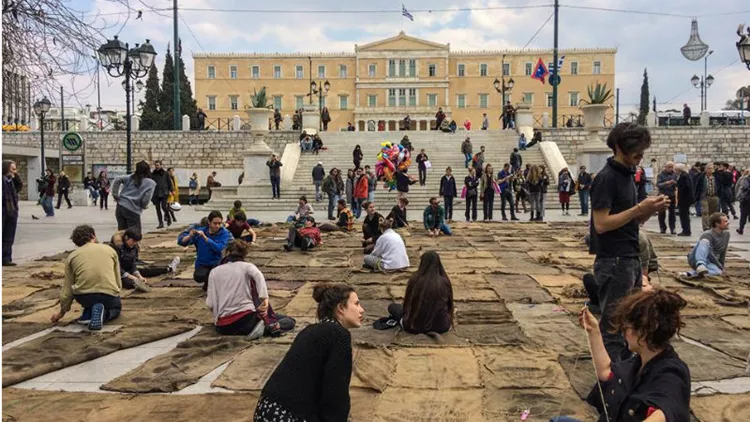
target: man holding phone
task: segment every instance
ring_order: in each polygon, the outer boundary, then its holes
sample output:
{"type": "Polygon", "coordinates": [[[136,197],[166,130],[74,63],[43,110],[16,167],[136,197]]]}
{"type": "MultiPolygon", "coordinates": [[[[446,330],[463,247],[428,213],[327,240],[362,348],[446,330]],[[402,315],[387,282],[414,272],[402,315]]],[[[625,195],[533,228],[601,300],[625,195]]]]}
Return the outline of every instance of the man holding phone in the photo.
{"type": "MultiPolygon", "coordinates": [[[[678,175],[675,171],[675,164],[670,161],[665,164],[664,170],[657,176],[657,187],[660,195],[664,195],[669,199],[670,203],[668,210],[669,215],[668,218],[670,233],[674,235],[675,233],[676,218],[675,209],[676,202],[675,197],[676,192],[678,175]]],[[[667,210],[661,210],[658,215],[658,219],[661,233],[664,234],[667,228],[666,219],[667,210]]]]}

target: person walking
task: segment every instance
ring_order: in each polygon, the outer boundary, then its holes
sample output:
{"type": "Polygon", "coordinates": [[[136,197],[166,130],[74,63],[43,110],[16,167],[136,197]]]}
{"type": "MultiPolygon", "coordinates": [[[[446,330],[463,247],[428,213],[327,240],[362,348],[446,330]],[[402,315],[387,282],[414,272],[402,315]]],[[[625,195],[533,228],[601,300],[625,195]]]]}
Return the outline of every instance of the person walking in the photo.
{"type": "Polygon", "coordinates": [[[427,163],[429,159],[424,149],[421,149],[419,154],[417,155],[416,160],[418,166],[419,180],[420,186],[426,186],[427,163]]]}
{"type": "Polygon", "coordinates": [[[63,197],[64,197],[69,209],[73,207],[69,198],[69,190],[71,185],[68,177],[64,172],[60,172],[58,180],[57,189],[58,198],[57,202],[56,209],[60,209],[63,197]]]}
{"type": "Polygon", "coordinates": [[[586,172],[586,166],[580,166],[577,181],[579,198],[581,207],[581,211],[580,216],[587,216],[589,212],[589,197],[591,184],[593,180],[590,173],[586,172]]]}
{"type": "Polygon", "coordinates": [[[483,221],[493,221],[493,214],[496,180],[494,174],[494,170],[491,164],[487,164],[481,177],[480,182],[480,200],[483,201],[483,221]]]}
{"type": "Polygon", "coordinates": [[[55,185],[56,179],[52,170],[47,168],[43,177],[37,180],[38,186],[39,186],[40,198],[39,202],[41,205],[47,217],[54,217],[54,213],[53,200],[55,192],[55,185]]]}
{"type": "Polygon", "coordinates": [[[691,125],[691,111],[690,107],[686,104],[684,104],[683,111],[683,115],[684,123],[687,127],[691,125]]]}
{"type": "Polygon", "coordinates": [[[745,170],[742,175],[738,180],[736,186],[736,198],[739,203],[740,215],[739,227],[737,230],[737,234],[743,235],[745,226],[750,216],[750,170],[745,170]]]}
{"type": "Polygon", "coordinates": [[[354,169],[356,172],[356,169],[360,168],[361,163],[363,158],[363,153],[361,149],[360,145],[356,145],[352,153],[353,159],[354,169]]]}
{"type": "Polygon", "coordinates": [[[452,175],[452,171],[451,167],[447,167],[444,175],[440,181],[439,196],[444,197],[445,211],[445,216],[448,221],[452,223],[453,215],[453,200],[457,195],[457,191],[455,179],[452,175]]]}
{"type": "Polygon", "coordinates": [[[104,209],[108,211],[108,200],[110,193],[110,182],[106,169],[100,172],[98,178],[97,183],[99,190],[100,202],[99,200],[100,210],[104,209]]]}
{"type": "Polygon", "coordinates": [[[344,185],[341,179],[337,168],[332,168],[329,174],[324,180],[322,184],[322,189],[326,194],[328,198],[328,220],[336,220],[333,212],[340,197],[342,192],[344,191],[344,185]]]}
{"type": "Polygon", "coordinates": [[[538,165],[532,165],[528,174],[527,183],[530,201],[530,217],[529,221],[543,221],[541,214],[541,198],[543,187],[543,183],[538,165]]]}
{"type": "Polygon", "coordinates": [[[319,161],[316,166],[312,170],[312,178],[315,189],[315,202],[321,202],[322,198],[321,186],[326,175],[324,170],[323,163],[319,161]]]}
{"type": "Polygon", "coordinates": [[[92,172],[88,172],[86,177],[85,177],[83,182],[84,188],[88,191],[93,203],[93,207],[97,205],[97,201],[99,197],[98,188],[96,178],[93,177],[92,172]]]}
{"type": "Polygon", "coordinates": [[[136,228],[139,233],[142,233],[141,226],[141,214],[151,201],[156,186],[156,182],[150,178],[151,172],[149,164],[144,161],[140,161],[136,165],[134,174],[121,176],[115,179],[112,185],[112,194],[114,199],[117,204],[115,212],[115,216],[117,221],[118,230],[125,230],[129,228],[136,228]]]}
{"type": "Polygon", "coordinates": [[[486,113],[483,113],[483,117],[482,121],[481,130],[488,130],[489,126],[489,123],[488,118],[486,113]]]}
{"type": "Polygon", "coordinates": [[[197,173],[195,171],[190,178],[188,186],[189,188],[189,205],[198,205],[199,202],[198,199],[200,192],[200,186],[197,173]]]}
{"type": "Polygon", "coordinates": [[[675,165],[676,174],[677,174],[676,194],[675,199],[677,203],[677,208],[680,220],[681,229],[683,230],[677,235],[687,237],[691,236],[690,209],[691,205],[695,203],[695,197],[692,179],[686,170],[684,164],[680,163],[675,165]]]}
{"type": "Polygon", "coordinates": [[[572,177],[567,167],[564,167],[561,171],[558,178],[558,188],[559,200],[561,205],[562,215],[566,215],[569,216],[570,199],[571,193],[575,191],[575,187],[573,182],[572,177]]]}
{"type": "Polygon", "coordinates": [[[3,181],[2,194],[3,198],[2,213],[2,266],[15,266],[12,256],[12,251],[16,233],[19,213],[19,200],[18,193],[22,189],[23,184],[17,172],[17,167],[14,161],[10,160],[4,160],[2,164],[3,181]]]}
{"type": "Polygon", "coordinates": [[[275,109],[274,114],[274,118],[273,116],[275,126],[275,130],[280,130],[280,124],[283,120],[282,116],[279,110],[280,109],[275,109]]]}
{"type": "Polygon", "coordinates": [[[207,116],[205,112],[204,112],[202,108],[198,108],[197,114],[196,114],[198,126],[199,130],[205,130],[205,123],[207,116]]]}
{"type": "Polygon", "coordinates": [[[446,116],[441,107],[439,107],[437,112],[435,116],[436,122],[436,130],[440,130],[440,128],[444,120],[445,120],[446,116]]]}
{"type": "MultiPolygon", "coordinates": [[[[506,205],[510,207],[511,220],[514,221],[518,220],[515,214],[513,198],[513,190],[511,187],[511,183],[513,176],[510,170],[510,163],[505,163],[502,170],[498,173],[497,180],[499,190],[500,188],[502,221],[507,221],[506,210],[506,205]]],[[[525,203],[524,208],[525,210],[525,203]]]]}
{"type": "Polygon", "coordinates": [[[172,204],[177,203],[179,204],[179,182],[173,167],[169,167],[167,171],[169,175],[171,182],[172,189],[168,197],[167,202],[168,206],[167,209],[173,223],[177,221],[174,210],[172,208],[172,204]]]}
{"type": "Polygon", "coordinates": [[[475,174],[480,175],[476,177],[478,177],[482,174],[484,166],[484,158],[485,148],[486,147],[482,146],[480,148],[480,152],[474,155],[473,160],[473,165],[475,170],[475,174]]]}
{"type": "Polygon", "coordinates": [[[167,200],[172,190],[172,184],[170,176],[162,166],[162,162],[158,160],[154,162],[154,169],[151,175],[152,180],[156,183],[153,195],[152,196],[152,202],[155,207],[158,221],[157,229],[164,228],[164,220],[166,220],[167,226],[171,226],[172,222],[167,203],[167,200]]]}
{"type": "MultiPolygon", "coordinates": [[[[677,186],[677,176],[674,171],[674,163],[670,161],[665,164],[665,169],[657,176],[657,187],[660,195],[666,196],[670,202],[668,209],[668,219],[670,233],[674,235],[675,231],[676,216],[675,215],[675,206],[676,202],[675,197],[677,186]]],[[[665,210],[659,213],[658,219],[661,233],[664,234],[667,229],[667,225],[665,221],[667,215],[667,211],[665,210]]]]}
{"type": "Polygon", "coordinates": [[[359,167],[356,171],[356,175],[353,195],[354,199],[353,206],[353,211],[356,218],[360,218],[362,211],[362,207],[363,203],[367,201],[368,194],[369,180],[368,176],[364,174],[363,169],[359,167]]]}
{"type": "Polygon", "coordinates": [[[280,199],[280,167],[283,165],[278,158],[276,154],[273,154],[270,160],[268,160],[266,164],[269,168],[269,175],[271,183],[272,189],[272,199],[280,199]]]}
{"type": "Polygon", "coordinates": [[[323,107],[321,114],[321,119],[323,126],[323,131],[327,131],[328,129],[328,125],[331,121],[329,110],[327,107],[323,107]]]}
{"type": "Polygon", "coordinates": [[[549,181],[549,177],[547,174],[545,165],[539,165],[541,179],[542,181],[542,189],[540,197],[540,216],[543,221],[545,217],[546,207],[546,197],[548,192],[548,188],[550,183],[549,181]]]}
{"type": "Polygon", "coordinates": [[[465,158],[465,167],[469,169],[469,165],[472,161],[473,155],[473,149],[470,137],[467,137],[463,142],[461,146],[461,151],[465,158]]]}
{"type": "Polygon", "coordinates": [[[710,230],[712,228],[709,224],[709,216],[719,211],[719,194],[720,192],[717,180],[714,175],[714,167],[712,163],[706,163],[705,172],[704,176],[699,178],[698,183],[698,188],[695,190],[700,192],[700,202],[702,222],[702,227],[704,231],[710,230]]]}
{"type": "Polygon", "coordinates": [[[465,200],[466,205],[465,216],[466,221],[476,221],[477,217],[477,206],[478,190],[480,181],[478,177],[476,177],[476,173],[474,168],[469,168],[468,174],[464,180],[464,187],[466,191],[465,200]]]}

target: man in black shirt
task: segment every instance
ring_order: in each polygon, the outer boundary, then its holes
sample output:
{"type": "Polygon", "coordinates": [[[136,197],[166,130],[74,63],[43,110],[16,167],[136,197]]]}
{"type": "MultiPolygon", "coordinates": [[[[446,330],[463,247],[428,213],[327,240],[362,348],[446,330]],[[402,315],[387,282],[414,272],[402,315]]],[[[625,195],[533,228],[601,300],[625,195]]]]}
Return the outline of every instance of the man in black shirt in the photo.
{"type": "Polygon", "coordinates": [[[614,151],[614,156],[609,158],[605,166],[594,179],[591,189],[592,211],[590,253],[595,254],[594,273],[598,290],[599,302],[602,310],[600,325],[606,349],[614,362],[628,356],[627,346],[622,335],[608,333],[611,327],[609,319],[617,302],[633,288],[642,286],[642,280],[638,238],[639,224],[645,222],[652,214],[664,210],[670,203],[664,196],[650,197],[638,204],[634,178],[635,166],[639,164],[651,142],[650,134],[647,129],[634,123],[621,123],[614,127],[607,138],[607,146],[614,151]]]}

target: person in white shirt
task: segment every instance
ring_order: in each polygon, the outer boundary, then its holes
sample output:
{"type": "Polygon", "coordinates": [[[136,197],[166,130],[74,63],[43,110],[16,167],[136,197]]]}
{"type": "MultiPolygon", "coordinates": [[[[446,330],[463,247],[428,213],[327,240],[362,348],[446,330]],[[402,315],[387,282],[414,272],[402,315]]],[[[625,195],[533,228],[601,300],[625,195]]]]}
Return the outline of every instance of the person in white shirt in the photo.
{"type": "Polygon", "coordinates": [[[383,233],[377,240],[374,249],[371,254],[364,256],[364,267],[378,271],[387,270],[397,270],[406,268],[410,266],[409,260],[404,242],[400,235],[392,229],[393,219],[387,219],[381,223],[380,228],[383,233]]]}
{"type": "Polygon", "coordinates": [[[314,210],[312,206],[308,202],[306,196],[302,195],[299,199],[298,206],[295,210],[295,213],[287,218],[287,222],[293,222],[297,220],[302,217],[310,216],[314,214],[314,210]]]}

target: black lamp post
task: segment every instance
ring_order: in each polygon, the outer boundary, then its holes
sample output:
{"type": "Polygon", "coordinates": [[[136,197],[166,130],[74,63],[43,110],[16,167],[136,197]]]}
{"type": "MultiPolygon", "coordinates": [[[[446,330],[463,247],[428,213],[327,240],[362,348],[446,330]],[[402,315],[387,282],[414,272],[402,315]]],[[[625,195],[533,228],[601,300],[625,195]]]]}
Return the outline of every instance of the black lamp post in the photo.
{"type": "Polygon", "coordinates": [[[46,162],[45,161],[45,155],[44,132],[44,118],[46,113],[50,110],[51,106],[51,102],[45,96],[42,100],[36,101],[33,107],[34,112],[40,119],[40,127],[41,149],[41,174],[44,178],[46,162]]]}
{"type": "MultiPolygon", "coordinates": [[[[130,91],[133,114],[135,114],[136,103],[135,100],[135,93],[139,93],[143,90],[144,86],[143,82],[139,79],[133,84],[131,84],[130,91]]],[[[128,88],[126,87],[126,83],[124,80],[121,84],[126,93],[128,92],[128,88]]]]}
{"type": "Polygon", "coordinates": [[[320,131],[323,127],[322,116],[322,100],[327,94],[330,89],[330,84],[328,80],[321,83],[319,87],[315,81],[311,81],[310,85],[311,99],[313,95],[318,95],[319,104],[319,113],[321,117],[320,122],[320,131]]]}
{"type": "Polygon", "coordinates": [[[501,73],[501,81],[496,78],[493,82],[493,85],[497,92],[501,94],[501,113],[503,112],[505,105],[505,99],[506,91],[511,91],[514,85],[514,81],[512,77],[506,82],[504,75],[504,65],[505,55],[502,56],[501,73]]]}
{"type": "Polygon", "coordinates": [[[125,76],[126,108],[127,170],[127,174],[132,172],[132,151],[131,128],[131,93],[132,89],[131,79],[138,79],[146,76],[149,70],[153,64],[156,53],[153,47],[147,38],[145,45],[136,44],[134,48],[130,49],[127,43],[122,43],[116,35],[113,40],[109,40],[98,49],[99,61],[112,77],[116,77],[125,76]]]}
{"type": "Polygon", "coordinates": [[[746,66],[750,71],[750,25],[747,29],[747,34],[744,34],[743,31],[744,25],[740,25],[737,32],[741,39],[735,43],[741,60],[746,66]]]}

